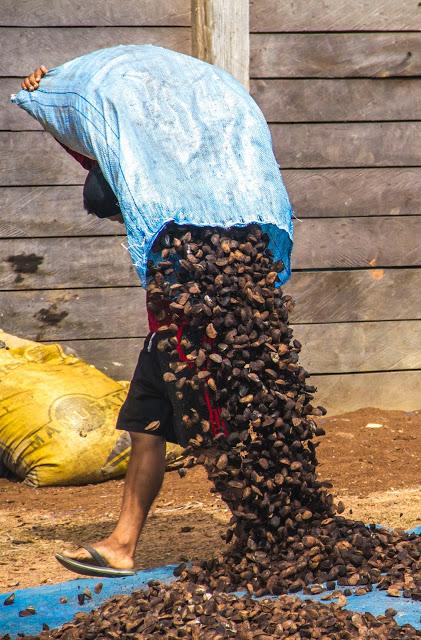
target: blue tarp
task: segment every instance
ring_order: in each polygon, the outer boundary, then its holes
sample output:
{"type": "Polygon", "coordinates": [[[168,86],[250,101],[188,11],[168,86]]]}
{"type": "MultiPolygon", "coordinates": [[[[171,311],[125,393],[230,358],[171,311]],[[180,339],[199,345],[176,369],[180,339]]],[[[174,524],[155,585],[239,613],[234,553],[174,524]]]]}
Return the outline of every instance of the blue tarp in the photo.
{"type": "Polygon", "coordinates": [[[9,634],[14,638],[17,633],[34,634],[41,632],[43,623],[47,623],[52,628],[56,628],[71,620],[76,613],[82,611],[89,611],[97,607],[104,601],[114,596],[129,593],[137,589],[144,588],[150,580],[159,580],[168,582],[174,579],[173,570],[178,565],[169,565],[140,572],[131,577],[111,579],[113,578],[84,579],[80,578],[52,585],[44,585],[15,591],[15,602],[11,605],[3,606],[3,601],[11,592],[0,595],[0,634],[9,634]],[[77,596],[88,587],[92,594],[92,600],[87,600],[84,605],[80,605],[77,596]],[[19,612],[29,606],[35,607],[36,615],[22,618],[19,617],[19,612]],[[102,583],[103,587],[100,594],[95,594],[94,588],[98,583],[102,583]],[[67,598],[68,602],[64,604],[60,604],[60,598],[67,598]]]}
{"type": "MultiPolygon", "coordinates": [[[[11,592],[0,595],[0,633],[4,634],[8,633],[14,638],[18,633],[35,634],[40,632],[45,621],[51,628],[56,628],[69,621],[78,611],[88,611],[99,606],[103,601],[115,595],[129,593],[136,589],[141,589],[151,580],[169,582],[174,579],[173,572],[176,565],[169,565],[159,568],[138,572],[135,576],[115,579],[77,579],[58,584],[17,590],[13,605],[3,606],[2,602],[11,592]],[[91,591],[93,599],[80,606],[76,595],[83,592],[86,587],[91,591]],[[19,618],[19,611],[33,605],[37,612],[34,616],[19,618]],[[103,585],[101,593],[95,595],[94,588],[100,581],[103,585]],[[61,597],[66,597],[69,601],[65,604],[59,603],[61,597]]],[[[345,608],[357,612],[368,611],[375,615],[382,615],[388,607],[397,610],[396,622],[401,625],[410,624],[421,630],[421,603],[401,597],[392,598],[375,588],[364,596],[350,596],[345,608]]],[[[301,593],[293,594],[304,599],[320,600],[328,591],[310,597],[301,593]]],[[[421,526],[411,530],[421,536],[421,526]]]]}

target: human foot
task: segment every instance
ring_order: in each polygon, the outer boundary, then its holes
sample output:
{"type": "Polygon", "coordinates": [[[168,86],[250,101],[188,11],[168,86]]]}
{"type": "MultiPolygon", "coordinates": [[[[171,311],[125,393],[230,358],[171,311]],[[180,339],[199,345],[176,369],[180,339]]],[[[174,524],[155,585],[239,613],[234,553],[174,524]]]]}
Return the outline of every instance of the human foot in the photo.
{"type": "MultiPolygon", "coordinates": [[[[131,570],[134,566],[134,558],[129,552],[126,546],[119,544],[108,538],[90,545],[90,547],[96,551],[105,560],[109,567],[117,569],[124,569],[131,570]]],[[[61,551],[61,555],[72,560],[76,560],[84,562],[92,562],[92,553],[87,549],[83,547],[78,548],[70,551],[66,550],[61,551]]]]}

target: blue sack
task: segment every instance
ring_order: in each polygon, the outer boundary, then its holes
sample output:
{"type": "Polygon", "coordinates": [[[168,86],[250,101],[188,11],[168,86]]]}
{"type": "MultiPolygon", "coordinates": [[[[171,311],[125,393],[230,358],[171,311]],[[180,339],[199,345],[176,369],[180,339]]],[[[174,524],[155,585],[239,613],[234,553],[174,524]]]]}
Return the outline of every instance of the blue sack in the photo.
{"type": "Polygon", "coordinates": [[[182,54],[151,45],[129,45],[104,49],[85,55],[50,70],[34,93],[21,90],[12,100],[31,115],[58,140],[75,151],[97,160],[105,177],[118,199],[126,224],[129,251],[143,285],[146,285],[147,260],[154,240],[164,225],[171,221],[184,225],[231,227],[259,223],[270,236],[270,246],[275,258],[283,261],[286,269],[279,275],[282,283],[290,276],[290,257],[293,235],[290,204],[273,152],[269,129],[259,108],[239,82],[219,68],[182,54]]]}

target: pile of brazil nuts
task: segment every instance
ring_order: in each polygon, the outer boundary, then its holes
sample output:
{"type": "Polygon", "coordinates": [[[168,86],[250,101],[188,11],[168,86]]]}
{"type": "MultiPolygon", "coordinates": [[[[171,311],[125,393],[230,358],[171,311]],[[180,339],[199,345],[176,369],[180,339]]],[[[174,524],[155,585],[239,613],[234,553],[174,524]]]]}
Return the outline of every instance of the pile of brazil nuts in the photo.
{"type": "Polygon", "coordinates": [[[158,345],[163,373],[173,399],[176,416],[188,436],[188,467],[194,459],[204,465],[214,486],[233,514],[225,535],[226,550],[205,561],[179,565],[175,571],[176,581],[166,585],[150,581],[148,589],[114,597],[90,613],[81,612],[59,630],[41,632],[41,640],[141,640],[149,638],[208,640],[268,640],[275,638],[331,640],[417,638],[421,633],[410,625],[398,626],[394,619],[396,611],[390,606],[382,617],[344,610],[347,595],[361,595],[373,589],[373,583],[391,595],[421,599],[420,536],[380,529],[343,517],[344,505],[334,503],[329,484],[317,480],[316,438],[324,434],[314,420],[326,410],[313,404],[314,387],[308,384],[308,375],[299,362],[300,343],[294,339],[287,320],[293,301],[275,286],[283,264],[273,262],[266,235],[257,227],[227,231],[206,228],[193,230],[168,227],[156,243],[147,303],[162,325],[158,331],[158,345]],[[324,603],[301,599],[289,593],[320,594],[324,603]]]}
{"type": "Polygon", "coordinates": [[[349,640],[355,638],[370,640],[402,639],[411,640],[420,636],[411,625],[398,626],[394,619],[395,610],[389,608],[383,616],[376,617],[368,613],[356,613],[343,609],[344,601],[333,604],[321,604],[309,600],[303,601],[293,596],[283,595],[278,598],[255,600],[248,595],[242,596],[220,592],[209,592],[204,586],[178,582],[168,585],[151,582],[148,589],[114,597],[90,613],[79,612],[73,621],[56,630],[46,630],[36,637],[40,640],[141,640],[155,638],[174,640],[182,638],[197,640],[223,640],[227,639],[248,640],[269,640],[273,638],[334,640],[349,640]]]}
{"type": "Polygon", "coordinates": [[[345,586],[362,594],[377,584],[391,595],[401,595],[421,599],[421,537],[373,527],[342,517],[344,504],[335,505],[328,483],[318,481],[315,437],[325,434],[313,419],[325,413],[323,407],[312,405],[315,388],[307,383],[309,375],[299,363],[300,343],[294,339],[287,319],[294,302],[276,284],[283,264],[274,262],[268,246],[268,238],[257,226],[226,231],[213,228],[194,229],[170,228],[161,235],[155,248],[158,258],[150,265],[151,279],[148,289],[148,306],[163,324],[158,349],[168,355],[168,368],[164,375],[181,407],[183,426],[189,434],[189,445],[233,515],[224,540],[231,545],[223,554],[190,567],[181,565],[176,573],[183,579],[194,581],[222,591],[244,588],[255,595],[274,594],[345,586]],[[219,432],[210,422],[204,395],[218,408],[219,432]],[[184,356],[181,361],[177,333],[179,324],[184,325],[181,345],[184,356]]]}

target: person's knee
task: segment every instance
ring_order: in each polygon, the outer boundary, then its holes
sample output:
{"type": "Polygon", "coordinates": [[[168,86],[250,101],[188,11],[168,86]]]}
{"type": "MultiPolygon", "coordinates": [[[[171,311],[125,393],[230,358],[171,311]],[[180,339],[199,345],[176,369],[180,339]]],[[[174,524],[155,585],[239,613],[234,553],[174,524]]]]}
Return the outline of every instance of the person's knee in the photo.
{"type": "Polygon", "coordinates": [[[145,433],[129,432],[130,437],[131,441],[132,450],[143,451],[162,451],[162,449],[165,449],[165,439],[160,436],[145,433]]]}

